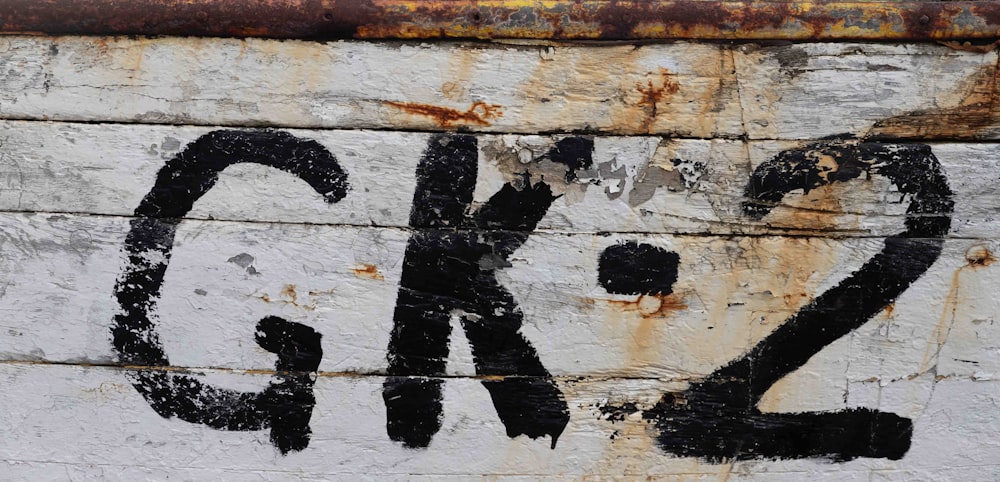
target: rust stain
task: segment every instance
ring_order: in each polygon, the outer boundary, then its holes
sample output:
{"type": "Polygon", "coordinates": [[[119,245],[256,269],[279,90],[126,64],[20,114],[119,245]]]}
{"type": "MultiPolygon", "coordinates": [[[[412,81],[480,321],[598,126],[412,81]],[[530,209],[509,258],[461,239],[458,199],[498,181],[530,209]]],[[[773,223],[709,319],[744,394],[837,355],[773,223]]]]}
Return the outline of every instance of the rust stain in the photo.
{"type": "MultiPolygon", "coordinates": [[[[788,318],[814,299],[820,285],[853,250],[843,249],[839,243],[832,243],[826,238],[763,237],[742,239],[740,245],[742,252],[739,256],[747,263],[739,269],[739,287],[734,289],[747,293],[747,303],[744,308],[754,321],[748,325],[748,339],[752,345],[762,339],[788,318]]],[[[722,296],[731,296],[726,292],[722,296]]]]}
{"type": "Polygon", "coordinates": [[[795,40],[919,40],[984,39],[1000,37],[1000,2],[982,0],[938,2],[907,0],[895,2],[850,1],[702,0],[558,0],[539,2],[504,0],[367,0],[363,1],[303,0],[248,2],[237,0],[129,0],[0,0],[0,33],[64,35],[160,35],[295,38],[425,39],[429,38],[636,39],[681,39],[752,40],[772,39],[795,40]]]}
{"type": "MultiPolygon", "coordinates": [[[[718,78],[716,85],[702,89],[699,93],[696,89],[692,94],[697,96],[700,101],[696,104],[701,106],[698,113],[693,119],[697,127],[697,132],[707,133],[713,137],[716,135],[718,123],[722,113],[732,106],[740,106],[739,87],[736,75],[736,68],[734,48],[722,49],[719,59],[718,69],[716,74],[718,78]]],[[[685,93],[685,98],[693,95],[685,93]]]]}
{"type": "Polygon", "coordinates": [[[502,116],[501,106],[480,101],[473,103],[469,109],[463,112],[455,109],[433,105],[409,102],[384,101],[383,104],[399,109],[407,113],[429,117],[440,127],[452,127],[459,124],[482,126],[490,126],[492,121],[502,116]]]}
{"type": "Polygon", "coordinates": [[[365,263],[358,266],[351,268],[356,277],[377,280],[384,280],[384,276],[379,272],[378,268],[373,264],[365,263]]]}
{"type": "Polygon", "coordinates": [[[687,309],[689,307],[675,294],[667,295],[639,295],[633,300],[616,300],[610,299],[599,300],[624,312],[638,312],[643,319],[657,318],[664,318],[669,316],[674,312],[687,309]]]}
{"type": "MultiPolygon", "coordinates": [[[[519,119],[528,122],[540,118],[562,118],[564,129],[585,131],[598,130],[614,133],[633,133],[647,117],[646,109],[638,104],[642,95],[636,88],[636,83],[645,80],[637,75],[648,70],[648,66],[640,65],[640,61],[646,54],[646,49],[627,45],[603,45],[598,55],[584,55],[572,50],[553,50],[560,62],[534,62],[530,76],[517,86],[517,90],[533,101],[520,106],[519,119]],[[595,115],[595,105],[599,102],[610,110],[607,115],[595,115]],[[621,70],[609,69],[608,65],[619,65],[621,70]],[[600,97],[595,97],[595,92],[601,92],[600,97]]],[[[668,116],[674,112],[659,106],[661,116],[668,116]]]]}
{"type": "Polygon", "coordinates": [[[965,256],[966,264],[956,269],[953,275],[950,289],[946,297],[942,314],[927,342],[925,353],[916,376],[926,373],[936,367],[942,349],[957,318],[959,308],[963,300],[960,295],[960,290],[963,273],[969,273],[969,270],[978,270],[989,266],[998,260],[987,246],[975,245],[967,250],[965,256]]]}
{"type": "MultiPolygon", "coordinates": [[[[601,414],[603,418],[611,423],[610,443],[606,445],[601,457],[596,462],[596,466],[601,468],[603,473],[614,473],[635,474],[649,472],[649,457],[636,456],[623,458],[622,454],[644,454],[655,453],[656,430],[647,421],[642,419],[642,408],[636,402],[613,402],[617,405],[624,406],[623,410],[605,414],[601,414]]],[[[650,405],[644,403],[640,405],[650,405]]]]}
{"type": "Polygon", "coordinates": [[[967,250],[965,257],[967,262],[967,266],[972,268],[977,269],[989,266],[998,260],[997,259],[987,246],[977,245],[967,250]]]}
{"type": "MultiPolygon", "coordinates": [[[[821,149],[811,149],[803,153],[805,157],[815,163],[819,177],[828,183],[811,189],[806,193],[796,192],[784,197],[779,205],[774,208],[765,220],[768,227],[792,230],[798,234],[814,234],[820,236],[853,232],[868,233],[861,222],[864,213],[845,210],[842,200],[856,198],[859,190],[858,186],[851,183],[829,182],[830,178],[837,179],[841,166],[835,158],[821,149]]],[[[870,185],[873,181],[867,176],[863,176],[855,182],[867,185],[869,191],[876,191],[870,185]]]]}
{"type": "Polygon", "coordinates": [[[630,299],[597,299],[612,311],[606,315],[610,319],[622,324],[632,342],[626,344],[626,367],[642,367],[661,362],[664,355],[663,351],[667,346],[662,339],[666,326],[664,322],[676,312],[688,309],[687,305],[677,293],[665,295],[640,295],[630,299]],[[624,314],[638,315],[638,318],[622,316],[624,314]]]}
{"type": "Polygon", "coordinates": [[[448,81],[441,84],[441,89],[442,95],[451,100],[457,101],[463,98],[466,94],[465,90],[459,82],[448,81]]]}
{"type": "Polygon", "coordinates": [[[1000,40],[987,43],[974,43],[967,41],[962,42],[955,40],[951,40],[947,41],[938,41],[939,44],[946,46],[954,50],[965,51],[979,53],[987,53],[997,48],[1000,44],[1000,40]]]}
{"type": "Polygon", "coordinates": [[[280,296],[283,296],[288,298],[291,304],[296,305],[297,299],[296,286],[293,284],[286,284],[279,293],[280,296]]]}
{"type": "Polygon", "coordinates": [[[447,60],[448,64],[442,71],[442,78],[447,80],[441,84],[441,94],[450,101],[460,104],[472,101],[467,90],[470,81],[479,70],[476,66],[483,52],[477,49],[458,49],[455,55],[449,55],[447,60]]]}
{"type": "MultiPolygon", "coordinates": [[[[789,229],[801,234],[809,234],[826,235],[858,230],[861,226],[859,216],[844,211],[841,200],[850,194],[852,187],[842,183],[833,183],[824,185],[810,190],[809,194],[801,195],[792,194],[786,197],[781,205],[775,207],[769,215],[767,225],[774,228],[789,229]]],[[[828,171],[819,173],[821,177],[833,173],[828,171]]]]}
{"type": "MultiPolygon", "coordinates": [[[[298,301],[298,296],[295,284],[285,284],[279,292],[278,296],[286,299],[274,300],[268,293],[263,293],[259,295],[255,293],[248,296],[259,299],[266,303],[271,303],[276,301],[282,304],[289,305],[309,311],[314,311],[317,306],[315,302],[308,304],[300,304],[298,301]]],[[[309,294],[318,293],[322,293],[310,291],[309,294]]]]}
{"type": "Polygon", "coordinates": [[[680,86],[674,79],[674,74],[664,68],[660,68],[658,75],[650,73],[651,78],[647,79],[646,83],[638,82],[635,83],[635,88],[642,96],[641,100],[636,104],[645,109],[646,115],[641,128],[648,132],[652,132],[652,127],[657,117],[659,103],[663,101],[665,97],[672,95],[678,92],[680,86]]]}
{"type": "Polygon", "coordinates": [[[925,373],[936,367],[942,350],[957,316],[958,307],[960,302],[960,288],[961,276],[964,270],[970,266],[966,265],[959,268],[954,272],[950,288],[944,304],[945,308],[927,342],[925,349],[925,353],[915,377],[925,373]]]}
{"type": "Polygon", "coordinates": [[[775,285],[774,294],[781,293],[780,298],[784,309],[791,313],[797,311],[812,300],[819,280],[814,276],[818,273],[829,273],[836,264],[836,258],[822,251],[808,239],[791,241],[792,246],[785,246],[779,249],[779,256],[768,257],[768,271],[774,275],[775,285]]]}

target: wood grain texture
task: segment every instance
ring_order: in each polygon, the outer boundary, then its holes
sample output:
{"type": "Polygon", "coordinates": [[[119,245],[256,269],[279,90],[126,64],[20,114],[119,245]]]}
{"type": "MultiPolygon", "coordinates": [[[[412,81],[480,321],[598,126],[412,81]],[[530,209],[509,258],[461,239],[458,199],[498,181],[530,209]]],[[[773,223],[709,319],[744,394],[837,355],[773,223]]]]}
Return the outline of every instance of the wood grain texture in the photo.
{"type": "Polygon", "coordinates": [[[731,58],[712,45],[684,44],[639,49],[627,45],[564,49],[548,46],[377,44],[349,42],[323,43],[294,41],[161,39],[153,40],[3,37],[4,63],[21,67],[4,73],[3,81],[9,86],[0,111],[6,117],[59,119],[127,122],[411,129],[471,129],[493,131],[537,132],[555,130],[667,131],[702,137],[735,131],[740,126],[731,58]],[[706,99],[700,102],[652,102],[676,96],[706,99]],[[720,85],[729,85],[729,95],[720,97],[720,85]]]}
{"type": "Polygon", "coordinates": [[[0,37],[0,62],[9,66],[0,76],[6,88],[0,95],[0,116],[7,118],[105,122],[421,130],[466,129],[474,131],[525,133],[583,131],[622,134],[661,134],[679,137],[714,138],[813,139],[836,135],[934,139],[996,139],[996,52],[978,53],[931,45],[817,44],[729,46],[687,43],[645,45],[483,44],[413,44],[202,39],[53,38],[0,37]]]}
{"type": "MultiPolygon", "coordinates": [[[[266,432],[223,432],[159,416],[147,407],[122,370],[96,367],[0,364],[0,373],[7,389],[0,392],[0,401],[7,414],[0,422],[6,436],[0,444],[0,453],[6,462],[0,466],[0,475],[10,479],[37,477],[125,480],[135,477],[221,477],[231,480],[323,480],[350,477],[363,466],[363,478],[462,478],[494,474],[532,481],[556,472],[559,478],[579,478],[596,473],[626,479],[648,476],[677,480],[803,480],[865,480],[874,475],[882,480],[905,480],[949,477],[992,478],[1000,448],[991,441],[998,421],[981,407],[997,402],[997,382],[920,378],[854,388],[847,400],[834,400],[834,405],[870,404],[875,391],[880,392],[876,405],[917,418],[916,431],[910,456],[898,461],[862,459],[836,464],[816,460],[739,462],[713,465],[663,454],[649,442],[652,428],[635,414],[611,421],[599,408],[624,397],[644,407],[672,385],[652,380],[561,380],[571,408],[571,422],[555,450],[546,441],[507,437],[490,406],[489,396],[476,379],[450,379],[445,382],[443,429],[430,447],[420,450],[406,449],[385,438],[380,379],[373,377],[318,377],[317,405],[313,418],[314,441],[307,450],[282,457],[267,443],[266,432]],[[941,446],[939,439],[952,436],[954,442],[941,446]]],[[[196,376],[232,387],[250,389],[266,384],[265,376],[206,371],[196,376]]],[[[791,402],[780,409],[799,408],[791,402]]]]}
{"type": "Polygon", "coordinates": [[[997,134],[997,55],[995,49],[986,53],[952,50],[939,46],[918,45],[828,44],[793,44],[774,47],[737,47],[744,54],[735,56],[746,130],[750,138],[805,139],[844,135],[862,137],[921,139],[995,139],[997,134]]]}
{"type": "MultiPolygon", "coordinates": [[[[549,372],[561,376],[700,377],[740,355],[806,304],[856,270],[882,247],[882,237],[902,231],[909,197],[878,176],[786,198],[758,223],[741,210],[750,173],[785,150],[810,149],[807,142],[671,140],[652,137],[594,137],[593,166],[568,182],[566,166],[539,157],[565,136],[477,135],[478,168],[473,198],[481,206],[524,169],[562,195],[498,275],[527,318],[521,331],[534,344],[549,372]],[[608,248],[630,242],[644,243],[678,253],[678,275],[669,297],[614,294],[599,283],[599,259],[608,248]]],[[[258,165],[238,164],[227,168],[181,224],[156,311],[165,348],[175,366],[268,370],[273,356],[253,344],[254,322],[268,315],[283,316],[318,328],[327,345],[321,371],[382,374],[408,240],[421,228],[410,224],[419,161],[433,136],[421,133],[291,130],[298,137],[318,140],[342,162],[352,188],[343,200],[330,206],[296,176],[258,165]]],[[[123,249],[132,214],[167,161],[213,127],[95,125],[9,121],[2,124],[5,189],[0,190],[3,268],[8,275],[0,300],[12,337],[0,341],[4,359],[105,364],[117,362],[109,343],[111,320],[118,309],[111,294],[126,258],[123,249]]],[[[989,265],[997,248],[991,175],[995,150],[991,144],[932,144],[946,172],[957,176],[954,226],[939,261],[891,307],[860,330],[823,351],[820,374],[850,379],[900,378],[935,369],[965,376],[994,373],[1000,361],[979,340],[991,340],[996,301],[988,295],[997,275],[989,265]],[[892,360],[873,367],[870,356],[884,337],[894,339],[892,360]],[[956,354],[941,359],[946,331],[956,354]]],[[[452,357],[447,374],[475,375],[470,361],[452,357]]],[[[451,344],[465,342],[457,325],[451,344]]]]}
{"type": "Polygon", "coordinates": [[[997,192],[997,53],[908,44],[441,44],[0,36],[0,338],[0,479],[222,478],[231,480],[403,479],[650,477],[672,480],[988,480],[997,478],[1000,314],[1000,197],[997,192]]]}
{"type": "MultiPolygon", "coordinates": [[[[548,371],[559,376],[617,376],[683,379],[702,376],[742,354],[809,302],[856,270],[882,247],[878,238],[845,239],[770,237],[721,237],[624,234],[607,235],[536,233],[510,259],[512,266],[498,271],[499,280],[513,295],[526,320],[520,331],[535,347],[548,371]],[[677,280],[669,297],[611,294],[598,283],[598,259],[606,248],[627,241],[651,244],[680,254],[677,280]]],[[[274,357],[254,344],[254,323],[270,314],[312,326],[323,335],[324,355],[321,372],[384,373],[388,340],[409,231],[395,229],[185,220],[179,227],[172,256],[154,314],[165,350],[174,366],[272,370],[274,357]]],[[[102,364],[117,363],[110,343],[112,319],[119,308],[111,295],[123,261],[122,247],[129,219],[99,216],[7,214],[0,216],[2,268],[9,276],[0,290],[1,325],[8,335],[0,339],[0,353],[7,360],[102,364]]],[[[1000,359],[990,345],[1000,335],[995,320],[1000,304],[991,294],[1000,279],[1000,268],[974,265],[968,258],[982,249],[997,252],[997,241],[960,239],[947,242],[940,260],[891,306],[857,331],[823,350],[800,374],[803,382],[822,386],[827,379],[852,380],[907,378],[934,369],[939,374],[993,376],[1000,370],[1000,359]]],[[[447,367],[448,374],[474,376],[467,340],[455,318],[447,367]]],[[[843,382],[829,387],[842,392],[843,382]]]]}
{"type": "MultiPolygon", "coordinates": [[[[786,195],[768,216],[756,221],[741,210],[753,171],[784,152],[818,152],[817,141],[781,141],[686,140],[646,136],[576,136],[593,141],[590,164],[567,182],[568,167],[544,157],[565,135],[476,135],[479,162],[474,202],[483,203],[503,185],[529,173],[535,183],[544,179],[558,197],[538,224],[538,230],[566,232],[634,232],[688,234],[806,235],[844,237],[886,236],[900,231],[909,199],[881,175],[786,195]]],[[[131,215],[152,186],[159,169],[196,139],[220,127],[102,125],[5,121],[0,123],[0,211],[131,215]]],[[[283,131],[318,142],[335,156],[347,173],[351,188],[343,201],[331,206],[297,177],[255,164],[236,164],[222,171],[218,182],[186,217],[193,219],[399,227],[408,226],[416,180],[416,168],[432,136],[425,133],[295,129],[283,131]]],[[[993,238],[1000,232],[1000,198],[993,180],[1000,156],[996,143],[928,143],[956,199],[949,238],[993,238]]],[[[828,141],[820,145],[851,146],[857,143],[828,141]]],[[[910,141],[899,145],[921,145],[910,141]]]]}

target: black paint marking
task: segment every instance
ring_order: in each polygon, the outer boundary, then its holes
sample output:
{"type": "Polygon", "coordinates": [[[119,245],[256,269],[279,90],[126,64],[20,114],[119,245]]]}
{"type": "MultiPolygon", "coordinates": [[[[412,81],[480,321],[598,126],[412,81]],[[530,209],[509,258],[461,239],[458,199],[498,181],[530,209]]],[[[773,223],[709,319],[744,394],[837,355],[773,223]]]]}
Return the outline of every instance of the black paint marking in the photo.
{"type": "Polygon", "coordinates": [[[609,293],[635,295],[643,294],[650,295],[668,295],[672,293],[674,284],[677,279],[679,260],[679,254],[654,246],[630,241],[625,243],[608,247],[602,253],[599,259],[598,274],[598,281],[609,293]]]}
{"type": "Polygon", "coordinates": [[[604,416],[605,420],[609,420],[613,423],[623,421],[630,415],[640,412],[638,405],[634,402],[625,402],[620,404],[611,404],[597,405],[597,409],[604,416]]]}
{"type": "Polygon", "coordinates": [[[426,447],[440,427],[442,380],[424,377],[444,376],[452,317],[458,317],[470,344],[478,375],[508,377],[483,382],[510,437],[526,435],[532,438],[552,436],[552,447],[570,419],[565,400],[531,345],[519,331],[524,317],[510,293],[496,280],[495,269],[509,264],[507,258],[524,243],[555,198],[548,185],[541,182],[533,184],[527,176],[518,188],[507,183],[476,212],[470,212],[477,173],[478,148],[476,138],[469,135],[434,135],[430,140],[417,169],[417,185],[409,223],[415,230],[407,244],[388,352],[388,374],[383,393],[387,411],[387,431],[390,437],[408,447],[426,447]]]}
{"type": "Polygon", "coordinates": [[[656,440],[663,450],[678,456],[702,458],[715,463],[736,460],[765,459],[794,459],[816,457],[829,458],[835,461],[847,461],[859,457],[899,459],[908,451],[912,432],[912,421],[894,414],[867,409],[853,409],[831,412],[807,413],[762,413],[755,409],[733,405],[726,392],[716,399],[712,390],[690,390],[682,394],[669,394],[652,409],[644,413],[645,418],[654,420],[660,434],[656,440]]]}
{"type": "MultiPolygon", "coordinates": [[[[345,197],[348,188],[347,177],[332,154],[316,141],[300,139],[284,132],[219,130],[201,136],[168,162],[159,172],[154,186],[137,207],[123,249],[128,261],[115,286],[115,295],[120,307],[112,328],[113,345],[122,364],[167,367],[169,361],[157,336],[153,316],[171,254],[176,228],[198,199],[213,187],[223,169],[237,163],[257,163],[291,173],[304,180],[331,204],[345,197]]],[[[157,369],[138,369],[132,374],[133,384],[157,413],[164,417],[173,417],[223,430],[249,431],[271,428],[270,440],[283,454],[304,449],[310,440],[309,422],[314,404],[313,378],[322,357],[319,334],[309,327],[268,316],[257,324],[256,342],[263,348],[277,355],[275,380],[261,393],[246,393],[207,386],[194,377],[157,369]]]]}
{"type": "Polygon", "coordinates": [[[593,164],[592,157],[594,149],[594,140],[590,137],[570,136],[557,141],[555,147],[548,153],[540,158],[543,159],[548,159],[553,162],[563,164],[568,167],[565,176],[565,181],[569,183],[576,180],[578,170],[591,168],[593,164]]]}
{"type": "Polygon", "coordinates": [[[746,189],[745,215],[761,220],[786,194],[799,188],[806,192],[819,187],[875,174],[885,176],[910,200],[905,223],[906,230],[885,240],[883,249],[849,277],[817,297],[746,353],[681,393],[666,393],[656,406],[644,413],[644,418],[654,421],[660,432],[658,443],[664,451],[683,456],[697,456],[713,461],[771,458],[829,457],[835,460],[848,460],[858,457],[901,458],[909,449],[913,422],[898,415],[865,409],[815,413],[761,413],[756,407],[762,396],[776,382],[798,368],[827,345],[861,326],[891,303],[932,265],[941,252],[944,235],[950,230],[953,196],[936,158],[927,145],[846,144],[826,143],[782,152],[756,169],[746,189]],[[834,166],[819,164],[821,156],[834,160],[834,166]]]}

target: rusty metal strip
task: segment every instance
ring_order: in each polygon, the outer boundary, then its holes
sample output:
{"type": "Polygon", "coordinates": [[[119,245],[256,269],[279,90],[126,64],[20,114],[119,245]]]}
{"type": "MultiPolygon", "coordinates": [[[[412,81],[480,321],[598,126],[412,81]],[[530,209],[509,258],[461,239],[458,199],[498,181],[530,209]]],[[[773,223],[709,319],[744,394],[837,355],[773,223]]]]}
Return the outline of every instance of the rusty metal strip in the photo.
{"type": "Polygon", "coordinates": [[[684,39],[745,40],[774,39],[791,40],[912,40],[984,39],[1000,37],[1000,1],[821,1],[803,2],[775,1],[657,0],[618,1],[614,0],[295,0],[0,0],[0,34],[157,35],[330,39],[343,38],[374,39],[422,39],[439,38],[591,40],[684,39]]]}

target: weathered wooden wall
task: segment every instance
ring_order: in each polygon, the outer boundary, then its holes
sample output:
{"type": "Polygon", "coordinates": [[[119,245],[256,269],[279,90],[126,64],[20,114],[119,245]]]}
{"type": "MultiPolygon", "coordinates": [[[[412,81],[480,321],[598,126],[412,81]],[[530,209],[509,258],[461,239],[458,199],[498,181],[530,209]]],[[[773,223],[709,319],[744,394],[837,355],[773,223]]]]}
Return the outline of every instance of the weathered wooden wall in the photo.
{"type": "Polygon", "coordinates": [[[465,479],[474,476],[601,478],[652,476],[674,480],[1000,480],[1000,264],[1000,171],[997,51],[926,44],[827,43],[729,44],[679,42],[644,44],[315,42],[236,39],[0,36],[0,433],[0,479],[323,480],[333,478],[465,479]]]}

